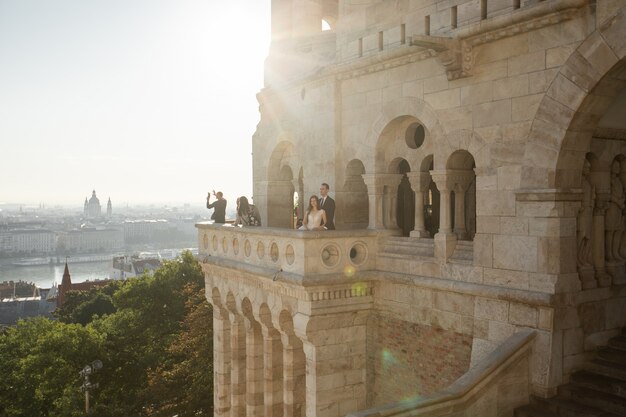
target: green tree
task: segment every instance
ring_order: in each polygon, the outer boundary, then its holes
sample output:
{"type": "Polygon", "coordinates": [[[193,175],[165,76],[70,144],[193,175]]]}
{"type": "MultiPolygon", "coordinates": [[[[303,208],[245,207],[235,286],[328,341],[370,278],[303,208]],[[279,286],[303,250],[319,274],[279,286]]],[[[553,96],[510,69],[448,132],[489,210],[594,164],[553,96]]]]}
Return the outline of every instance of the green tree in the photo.
{"type": "Polygon", "coordinates": [[[109,415],[120,416],[140,415],[151,402],[151,397],[146,394],[148,385],[148,371],[170,361],[171,354],[167,348],[180,336],[183,322],[188,312],[187,305],[189,293],[184,289],[188,286],[194,286],[201,294],[204,282],[200,266],[190,252],[185,252],[179,259],[164,263],[153,275],[129,279],[113,296],[113,301],[118,312],[93,321],[90,325],[101,334],[106,335],[105,348],[109,355],[107,361],[112,365],[107,369],[103,369],[103,378],[106,382],[101,385],[100,396],[106,400],[109,415]]]}
{"type": "Polygon", "coordinates": [[[112,296],[120,287],[124,285],[124,281],[112,281],[103,287],[94,287],[87,291],[70,291],[66,293],[64,304],[55,310],[53,314],[61,321],[65,323],[77,323],[85,325],[91,322],[95,316],[100,316],[114,313],[116,309],[113,303],[112,296]]]}
{"type": "Polygon", "coordinates": [[[78,372],[95,359],[100,359],[105,367],[92,377],[101,385],[91,393],[94,415],[101,417],[138,417],[144,415],[167,415],[160,412],[175,407],[183,415],[203,415],[210,411],[212,396],[212,347],[210,307],[204,298],[204,281],[200,266],[188,251],[176,260],[164,263],[152,276],[142,276],[89,292],[72,294],[58,314],[58,321],[40,318],[24,321],[0,334],[0,417],[54,417],[83,415],[83,395],[79,389],[82,382],[78,372]],[[154,394],[176,389],[162,400],[154,394]]]}
{"type": "Polygon", "coordinates": [[[183,328],[178,338],[173,341],[167,349],[167,360],[149,373],[148,387],[146,391],[146,404],[151,404],[148,410],[151,415],[158,417],[167,417],[176,414],[181,417],[208,416],[213,414],[213,398],[212,391],[213,379],[212,310],[204,295],[203,288],[191,283],[185,291],[188,296],[186,305],[187,313],[183,323],[183,328]]]}
{"type": "Polygon", "coordinates": [[[45,416],[67,416],[82,415],[83,397],[79,389],[81,382],[79,371],[87,364],[102,356],[103,338],[91,329],[78,325],[69,325],[44,318],[36,318],[19,321],[16,327],[8,329],[0,338],[0,417],[45,416]]]}

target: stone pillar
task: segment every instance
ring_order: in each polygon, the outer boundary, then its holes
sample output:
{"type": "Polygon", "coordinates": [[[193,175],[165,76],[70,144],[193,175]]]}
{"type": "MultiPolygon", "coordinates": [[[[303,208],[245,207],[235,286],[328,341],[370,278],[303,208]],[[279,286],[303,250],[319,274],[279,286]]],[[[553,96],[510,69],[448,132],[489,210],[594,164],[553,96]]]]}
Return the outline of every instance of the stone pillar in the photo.
{"type": "Polygon", "coordinates": [[[451,189],[447,170],[430,171],[431,176],[437,187],[440,193],[440,226],[439,231],[435,236],[435,257],[443,259],[449,258],[453,253],[456,246],[457,236],[452,232],[451,203],[450,195],[451,189]]]}
{"type": "Polygon", "coordinates": [[[465,194],[474,177],[474,171],[465,171],[459,170],[457,171],[449,171],[448,174],[449,179],[448,182],[452,184],[455,195],[454,216],[454,231],[458,239],[466,239],[468,235],[466,228],[466,222],[465,213],[466,209],[465,204],[465,194]]]}
{"type": "MultiPolygon", "coordinates": [[[[270,184],[268,181],[259,181],[254,184],[254,197],[253,201],[248,201],[255,205],[259,210],[261,217],[262,225],[267,226],[268,224],[269,203],[268,196],[270,184]]],[[[241,197],[238,195],[233,199],[236,204],[236,198],[241,197]]]]}
{"type": "MultiPolygon", "coordinates": [[[[268,195],[267,222],[262,222],[263,226],[286,228],[290,228],[291,226],[293,214],[293,191],[294,189],[291,180],[282,180],[278,181],[268,181],[267,183],[268,195]]],[[[265,215],[261,212],[261,218],[265,215]]]]}
{"type": "Polygon", "coordinates": [[[283,417],[283,350],[280,333],[274,329],[263,327],[263,334],[264,368],[264,403],[265,417],[283,417]]]}
{"type": "Polygon", "coordinates": [[[246,318],[246,403],[247,417],[264,417],[264,374],[263,337],[259,323],[252,319],[246,318]]]}
{"type": "Polygon", "coordinates": [[[454,231],[458,239],[464,239],[467,233],[465,223],[465,190],[461,186],[457,184],[454,189],[455,199],[454,209],[455,213],[454,218],[454,231]]]}
{"type": "Polygon", "coordinates": [[[231,417],[246,417],[246,330],[242,316],[230,313],[230,325],[231,329],[230,333],[231,361],[231,417]]]}
{"type": "Polygon", "coordinates": [[[406,173],[412,188],[415,193],[415,224],[414,229],[410,234],[411,237],[430,237],[429,232],[425,229],[424,208],[424,193],[429,191],[427,190],[431,180],[430,174],[427,172],[422,172],[419,171],[413,172],[406,173]]]}
{"type": "Polygon", "coordinates": [[[304,417],[306,398],[305,382],[306,376],[306,361],[301,340],[294,335],[283,333],[281,336],[283,348],[283,400],[284,406],[283,417],[304,417]]]}
{"type": "Polygon", "coordinates": [[[366,405],[366,372],[365,365],[367,361],[366,342],[366,325],[368,310],[362,310],[308,317],[302,319],[294,318],[297,335],[303,339],[303,348],[306,359],[306,416],[343,417],[348,411],[364,409],[366,405]]]}
{"type": "Polygon", "coordinates": [[[402,174],[379,174],[378,177],[379,181],[384,185],[384,191],[386,188],[386,193],[384,193],[384,207],[383,205],[384,223],[386,229],[398,229],[396,212],[397,206],[397,191],[403,176],[402,174]]]}
{"type": "Polygon", "coordinates": [[[362,177],[368,189],[369,211],[369,220],[368,229],[384,229],[383,216],[383,192],[384,186],[378,178],[378,174],[362,174],[362,177]]]}
{"type": "Polygon", "coordinates": [[[222,308],[214,305],[213,312],[213,337],[214,343],[213,347],[214,357],[214,417],[229,417],[231,409],[231,345],[230,324],[228,312],[222,308]]]}

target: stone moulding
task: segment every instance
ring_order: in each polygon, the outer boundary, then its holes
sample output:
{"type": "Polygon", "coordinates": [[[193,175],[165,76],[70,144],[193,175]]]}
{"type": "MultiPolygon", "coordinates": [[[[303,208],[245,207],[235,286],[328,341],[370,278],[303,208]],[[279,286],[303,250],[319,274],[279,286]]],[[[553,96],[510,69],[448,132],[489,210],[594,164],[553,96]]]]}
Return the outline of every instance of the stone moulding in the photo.
{"type": "MultiPolygon", "coordinates": [[[[456,29],[452,33],[455,37],[441,38],[419,35],[407,36],[407,43],[399,48],[383,51],[375,55],[359,58],[329,66],[314,74],[309,74],[297,80],[292,80],[278,87],[284,89],[333,76],[340,81],[401,66],[435,57],[439,58],[446,69],[449,80],[470,76],[474,61],[473,47],[560,23],[580,16],[589,4],[588,0],[561,0],[559,1],[544,1],[518,10],[513,13],[502,16],[497,16],[456,29]],[[459,43],[454,48],[441,51],[418,46],[425,38],[434,38],[433,42],[437,43],[436,39],[446,39],[459,43]]],[[[263,94],[269,96],[273,95],[265,88],[263,94]]]]}
{"type": "Polygon", "coordinates": [[[626,141],[626,129],[601,128],[597,128],[594,132],[593,137],[595,138],[609,140],[613,140],[626,141]]]}
{"type": "MultiPolygon", "coordinates": [[[[500,379],[506,375],[507,371],[521,361],[526,361],[524,365],[529,366],[532,345],[536,332],[529,330],[525,330],[515,333],[498,346],[495,350],[448,387],[430,396],[413,398],[370,409],[348,414],[347,417],[378,417],[401,416],[457,416],[459,411],[470,409],[472,404],[479,402],[480,398],[491,389],[496,389],[500,379]]],[[[501,404],[498,400],[498,404],[511,409],[522,404],[501,404]]],[[[527,387],[531,384],[527,375],[527,387]]]]}
{"type": "Polygon", "coordinates": [[[573,201],[582,201],[583,194],[581,189],[524,189],[518,191],[515,193],[516,201],[527,202],[550,202],[573,201]]]}

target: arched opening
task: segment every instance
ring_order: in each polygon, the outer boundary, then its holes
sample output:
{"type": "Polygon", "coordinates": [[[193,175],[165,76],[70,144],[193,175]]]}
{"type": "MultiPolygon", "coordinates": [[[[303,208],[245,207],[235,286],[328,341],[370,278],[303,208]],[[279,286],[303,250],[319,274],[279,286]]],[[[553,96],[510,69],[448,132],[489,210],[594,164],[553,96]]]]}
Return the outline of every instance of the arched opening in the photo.
{"type": "Polygon", "coordinates": [[[345,180],[341,192],[338,192],[337,205],[337,211],[346,215],[340,216],[341,220],[342,228],[351,229],[362,229],[367,227],[369,218],[368,191],[362,175],[366,173],[364,165],[360,160],[354,159],[348,163],[346,169],[345,180]]]}
{"type": "Polygon", "coordinates": [[[451,193],[450,198],[450,208],[451,212],[452,228],[459,240],[473,240],[476,230],[476,179],[474,170],[475,166],[475,162],[473,157],[468,151],[462,150],[456,150],[449,158],[446,165],[448,178],[448,182],[451,193]]]}
{"type": "Polygon", "coordinates": [[[397,169],[397,173],[401,175],[400,183],[397,188],[395,213],[396,215],[396,224],[402,231],[402,235],[408,237],[413,230],[415,225],[415,192],[412,190],[410,182],[407,175],[410,171],[410,167],[407,161],[403,159],[399,163],[397,169]]]}

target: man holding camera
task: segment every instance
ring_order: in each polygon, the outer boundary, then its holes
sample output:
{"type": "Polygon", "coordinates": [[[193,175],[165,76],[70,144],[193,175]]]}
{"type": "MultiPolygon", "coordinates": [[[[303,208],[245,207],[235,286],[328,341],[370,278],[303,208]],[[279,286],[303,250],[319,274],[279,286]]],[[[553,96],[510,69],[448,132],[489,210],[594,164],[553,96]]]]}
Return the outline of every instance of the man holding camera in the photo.
{"type": "Polygon", "coordinates": [[[223,198],[223,194],[221,191],[216,193],[213,189],[213,195],[215,195],[217,199],[214,203],[210,203],[211,193],[208,193],[206,206],[208,210],[212,208],[215,210],[210,218],[214,220],[214,223],[221,223],[221,224],[225,223],[225,213],[227,202],[227,200],[223,198]]]}

